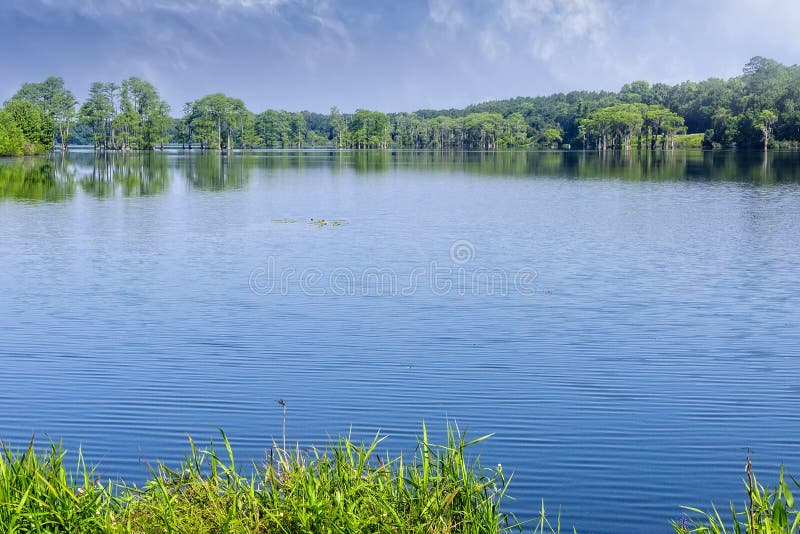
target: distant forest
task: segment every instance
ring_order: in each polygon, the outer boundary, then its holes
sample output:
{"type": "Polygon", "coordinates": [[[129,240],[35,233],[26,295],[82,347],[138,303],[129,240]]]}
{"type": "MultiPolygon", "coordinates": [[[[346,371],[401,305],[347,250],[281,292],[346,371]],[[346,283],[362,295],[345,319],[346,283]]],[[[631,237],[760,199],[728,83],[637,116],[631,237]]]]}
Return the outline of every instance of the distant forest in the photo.
{"type": "Polygon", "coordinates": [[[66,149],[68,144],[94,145],[97,150],[149,150],[171,145],[210,150],[323,147],[361,149],[412,148],[416,149],[483,150],[514,148],[549,148],[605,150],[670,149],[680,146],[712,148],[798,148],[800,144],[800,66],[787,66],[768,58],[754,57],[745,65],[741,75],[726,80],[717,78],[674,85],[636,81],[625,85],[618,91],[576,91],[537,97],[520,97],[471,105],[463,109],[421,110],[410,113],[389,113],[360,109],[348,114],[333,108],[328,115],[309,111],[293,112],[269,109],[257,114],[249,110],[242,100],[219,93],[205,96],[184,105],[178,118],[151,83],[134,77],[118,83],[95,82],[85,102],[79,103],[60,78],[52,77],[40,83],[25,83],[0,110],[0,155],[19,155],[41,153],[55,148],[66,149]]]}

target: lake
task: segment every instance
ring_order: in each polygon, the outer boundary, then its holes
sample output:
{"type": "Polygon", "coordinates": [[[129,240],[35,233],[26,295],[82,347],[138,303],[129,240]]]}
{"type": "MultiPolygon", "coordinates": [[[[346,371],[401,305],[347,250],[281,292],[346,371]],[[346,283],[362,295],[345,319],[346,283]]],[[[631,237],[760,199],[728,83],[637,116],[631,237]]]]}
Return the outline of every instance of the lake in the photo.
{"type": "Polygon", "coordinates": [[[541,500],[580,532],[669,532],[682,507],[744,501],[744,466],[748,447],[761,482],[773,483],[780,464],[800,475],[800,153],[683,152],[630,155],[575,152],[508,152],[486,153],[271,151],[226,155],[198,151],[100,155],[76,149],[65,156],[0,161],[0,437],[18,446],[55,439],[75,454],[79,445],[104,477],[143,481],[155,458],[174,464],[188,451],[187,434],[202,442],[226,430],[243,464],[262,460],[273,439],[282,439],[280,398],[287,404],[287,441],[318,446],[343,433],[368,439],[378,430],[389,436],[382,449],[411,454],[423,420],[438,440],[449,418],[472,436],[495,433],[479,450],[483,463],[513,471],[508,508],[523,518],[534,516],[541,500]]]}

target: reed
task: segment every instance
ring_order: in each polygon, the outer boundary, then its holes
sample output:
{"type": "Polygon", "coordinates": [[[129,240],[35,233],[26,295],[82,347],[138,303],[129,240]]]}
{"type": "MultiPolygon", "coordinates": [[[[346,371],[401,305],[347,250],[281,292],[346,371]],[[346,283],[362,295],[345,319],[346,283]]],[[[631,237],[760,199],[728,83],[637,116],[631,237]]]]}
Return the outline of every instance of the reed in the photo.
{"type": "MultiPolygon", "coordinates": [[[[510,480],[500,466],[485,469],[471,449],[491,436],[470,439],[454,425],[448,425],[443,445],[431,443],[424,423],[413,455],[383,456],[377,452],[386,439],[377,435],[366,443],[347,436],[338,439],[323,449],[288,448],[274,443],[263,463],[241,471],[226,434],[200,449],[190,437],[187,456],[176,468],[157,463],[148,481],[141,487],[102,482],[78,450],[77,467],[70,470],[64,465],[65,451],[57,442],[37,453],[32,440],[23,451],[15,451],[0,442],[0,532],[9,533],[317,533],[414,533],[425,534],[530,532],[534,534],[558,534],[561,530],[561,517],[549,518],[543,506],[531,519],[521,522],[502,510],[510,480]]],[[[672,522],[675,534],[800,534],[800,515],[791,489],[800,490],[799,482],[781,471],[775,488],[766,488],[757,481],[748,459],[745,482],[747,501],[738,509],[732,505],[725,519],[714,505],[709,513],[689,506],[685,510],[694,517],[672,522]]]]}
{"type": "MultiPolygon", "coordinates": [[[[787,481],[781,468],[777,485],[773,488],[767,488],[760,484],[752,470],[752,465],[748,454],[746,465],[745,487],[748,501],[739,510],[730,502],[730,514],[725,520],[713,503],[710,512],[691,507],[684,507],[688,511],[698,516],[694,519],[682,519],[672,523],[674,530],[677,534],[800,534],[800,509],[796,508],[791,486],[787,481]]],[[[800,489],[800,484],[794,477],[789,477],[795,488],[800,489]]]]}
{"type": "Polygon", "coordinates": [[[103,486],[95,476],[93,470],[88,468],[80,451],[78,452],[77,473],[68,473],[63,463],[65,453],[59,444],[52,444],[46,454],[35,454],[33,439],[23,452],[16,453],[0,441],[0,531],[11,533],[26,532],[100,532],[112,531],[113,517],[110,513],[117,502],[112,496],[111,484],[103,486]]]}
{"type": "Polygon", "coordinates": [[[79,453],[77,474],[70,474],[63,464],[63,449],[56,443],[45,453],[35,454],[32,442],[24,452],[16,453],[4,446],[0,467],[0,529],[4,532],[104,532],[141,533],[149,532],[236,533],[377,532],[396,533],[488,533],[522,531],[523,525],[500,509],[509,481],[500,467],[486,470],[469,449],[490,436],[470,440],[455,426],[448,425],[444,445],[431,444],[424,424],[413,456],[384,458],[376,451],[385,439],[378,436],[368,442],[358,442],[344,436],[324,449],[290,449],[274,444],[264,463],[242,474],[227,436],[222,432],[220,441],[200,450],[190,438],[188,454],[176,469],[159,462],[143,487],[101,485],[79,453]]]}

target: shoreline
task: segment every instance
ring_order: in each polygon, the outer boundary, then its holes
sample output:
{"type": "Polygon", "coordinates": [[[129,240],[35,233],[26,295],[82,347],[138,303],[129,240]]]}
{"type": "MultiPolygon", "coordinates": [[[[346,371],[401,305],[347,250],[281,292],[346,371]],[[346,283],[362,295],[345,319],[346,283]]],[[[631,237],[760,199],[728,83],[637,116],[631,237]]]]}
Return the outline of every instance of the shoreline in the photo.
{"type": "MultiPolygon", "coordinates": [[[[15,451],[0,440],[0,526],[7,532],[230,532],[234,533],[299,532],[527,532],[555,534],[567,529],[568,519],[547,514],[545,503],[528,517],[518,518],[501,510],[513,477],[504,473],[501,465],[485,469],[470,448],[492,437],[488,435],[470,439],[454,425],[448,424],[445,444],[430,443],[424,422],[413,457],[390,457],[379,452],[385,438],[377,434],[371,442],[355,442],[343,436],[321,449],[285,448],[274,441],[261,465],[254,464],[252,475],[243,475],[227,436],[222,430],[220,441],[200,449],[190,437],[186,459],[176,468],[158,462],[151,469],[151,476],[141,487],[103,480],[78,450],[75,472],[65,466],[66,453],[58,443],[51,443],[48,452],[37,452],[33,439],[24,451],[15,451]]],[[[800,524],[800,511],[795,506],[792,488],[800,495],[800,483],[781,469],[777,485],[772,490],[758,483],[747,458],[745,483],[749,503],[741,509],[721,512],[712,503],[710,512],[686,506],[670,524],[676,534],[724,532],[733,525],[734,532],[796,533],[800,524]]]]}

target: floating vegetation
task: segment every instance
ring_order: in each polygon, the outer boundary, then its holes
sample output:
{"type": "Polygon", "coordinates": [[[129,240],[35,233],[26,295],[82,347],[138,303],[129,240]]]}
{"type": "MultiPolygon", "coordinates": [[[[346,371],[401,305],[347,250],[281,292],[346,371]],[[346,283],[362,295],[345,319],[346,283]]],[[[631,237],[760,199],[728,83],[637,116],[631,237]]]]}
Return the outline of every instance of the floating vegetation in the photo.
{"type": "Polygon", "coordinates": [[[349,224],[349,221],[342,219],[334,219],[329,221],[325,219],[318,219],[312,218],[308,220],[308,224],[317,226],[321,227],[330,225],[331,226],[341,226],[349,224]]]}

